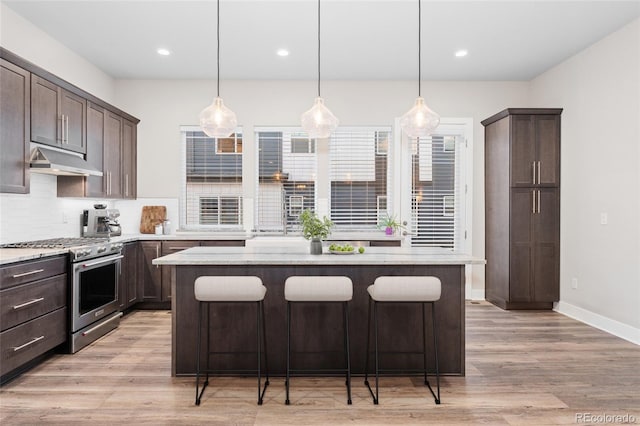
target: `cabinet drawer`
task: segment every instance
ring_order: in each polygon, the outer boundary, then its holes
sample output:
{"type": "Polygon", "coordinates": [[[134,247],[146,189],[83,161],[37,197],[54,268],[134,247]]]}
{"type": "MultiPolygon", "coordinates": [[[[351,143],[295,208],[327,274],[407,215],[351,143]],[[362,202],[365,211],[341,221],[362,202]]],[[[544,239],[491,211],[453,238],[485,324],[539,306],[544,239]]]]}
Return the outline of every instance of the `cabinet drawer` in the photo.
{"type": "Polygon", "coordinates": [[[3,290],[21,284],[46,278],[66,273],[67,267],[67,256],[56,256],[58,257],[47,258],[43,260],[23,262],[13,264],[0,268],[0,289],[3,290]]]}
{"type": "Polygon", "coordinates": [[[66,341],[66,327],[67,312],[66,308],[62,308],[50,313],[0,333],[0,374],[4,376],[7,373],[66,341]]]}
{"type": "Polygon", "coordinates": [[[13,287],[9,289],[0,291],[0,324],[2,331],[35,318],[39,316],[65,306],[67,294],[67,275],[64,274],[31,283],[13,287]]]}

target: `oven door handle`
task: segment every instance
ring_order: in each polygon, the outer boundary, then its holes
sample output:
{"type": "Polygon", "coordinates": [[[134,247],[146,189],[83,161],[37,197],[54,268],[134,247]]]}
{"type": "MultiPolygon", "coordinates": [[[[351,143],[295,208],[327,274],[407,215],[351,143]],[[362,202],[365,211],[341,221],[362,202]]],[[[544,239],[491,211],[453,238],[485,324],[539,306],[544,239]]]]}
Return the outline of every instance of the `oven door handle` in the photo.
{"type": "Polygon", "coordinates": [[[94,266],[110,262],[124,258],[124,255],[118,255],[120,256],[112,257],[106,259],[93,262],[82,264],[82,267],[85,268],[94,266]]]}

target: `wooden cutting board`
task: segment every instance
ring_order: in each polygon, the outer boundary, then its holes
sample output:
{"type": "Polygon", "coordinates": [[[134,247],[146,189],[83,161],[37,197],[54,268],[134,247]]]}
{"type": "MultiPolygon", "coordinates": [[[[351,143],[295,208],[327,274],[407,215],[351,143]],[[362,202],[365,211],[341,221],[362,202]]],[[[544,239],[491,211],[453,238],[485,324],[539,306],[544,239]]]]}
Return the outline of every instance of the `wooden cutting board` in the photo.
{"type": "Polygon", "coordinates": [[[142,210],[140,226],[140,233],[145,234],[155,234],[155,225],[162,222],[166,219],[166,206],[143,206],[142,210]]]}

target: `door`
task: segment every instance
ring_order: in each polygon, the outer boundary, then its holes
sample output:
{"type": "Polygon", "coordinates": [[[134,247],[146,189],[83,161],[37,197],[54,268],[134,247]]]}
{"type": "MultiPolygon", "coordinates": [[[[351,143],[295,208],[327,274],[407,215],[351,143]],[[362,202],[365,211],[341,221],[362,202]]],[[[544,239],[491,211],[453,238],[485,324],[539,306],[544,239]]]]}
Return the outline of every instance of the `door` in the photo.
{"type": "Polygon", "coordinates": [[[560,115],[537,115],[535,119],[536,146],[537,150],[536,179],[536,184],[544,186],[559,186],[560,156],[560,115]]]}
{"type": "Polygon", "coordinates": [[[511,187],[535,185],[536,181],[535,167],[536,155],[534,124],[533,116],[529,115],[514,115],[510,117],[511,121],[511,187]]]}
{"type": "Polygon", "coordinates": [[[128,120],[123,119],[123,125],[122,142],[121,146],[122,150],[122,176],[123,194],[124,198],[132,199],[136,199],[136,125],[128,120]]]}
{"type": "Polygon", "coordinates": [[[140,275],[138,278],[142,283],[142,301],[149,302],[161,302],[162,278],[161,267],[152,264],[152,260],[160,256],[161,252],[161,242],[154,242],[144,241],[139,243],[141,248],[140,253],[139,267],[140,275]]]}
{"type": "Polygon", "coordinates": [[[58,124],[61,119],[58,112],[58,87],[54,84],[37,76],[32,75],[31,84],[31,141],[56,146],[61,146],[61,137],[60,128],[58,124]]]}
{"type": "Polygon", "coordinates": [[[2,155],[0,155],[0,191],[7,193],[29,193],[29,167],[28,163],[30,150],[30,76],[29,72],[6,61],[0,59],[0,145],[2,149],[2,155]]]}
{"type": "Polygon", "coordinates": [[[61,89],[60,90],[60,111],[62,119],[61,124],[63,125],[62,134],[63,134],[62,147],[69,150],[82,153],[86,153],[85,126],[86,104],[86,100],[76,95],[61,89]]]}
{"type": "Polygon", "coordinates": [[[534,217],[535,211],[537,190],[532,188],[516,188],[511,190],[511,214],[509,227],[510,237],[509,282],[510,280],[509,300],[513,302],[531,302],[533,254],[534,217]]]}
{"type": "MultiPolygon", "coordinates": [[[[104,152],[104,136],[105,110],[99,106],[89,103],[87,109],[87,153],[86,158],[87,162],[95,167],[99,170],[103,170],[104,152]]],[[[105,176],[88,176],[86,179],[86,196],[91,197],[102,197],[106,194],[104,185],[105,181],[105,176]]]]}
{"type": "Polygon", "coordinates": [[[104,154],[104,175],[106,190],[106,196],[113,198],[121,198],[121,147],[122,125],[122,119],[118,116],[106,110],[105,125],[104,154]]]}
{"type": "Polygon", "coordinates": [[[542,188],[537,190],[536,212],[534,216],[534,230],[532,292],[532,300],[538,302],[553,302],[559,300],[559,237],[560,231],[559,222],[560,218],[559,211],[559,191],[555,188],[542,188]]]}

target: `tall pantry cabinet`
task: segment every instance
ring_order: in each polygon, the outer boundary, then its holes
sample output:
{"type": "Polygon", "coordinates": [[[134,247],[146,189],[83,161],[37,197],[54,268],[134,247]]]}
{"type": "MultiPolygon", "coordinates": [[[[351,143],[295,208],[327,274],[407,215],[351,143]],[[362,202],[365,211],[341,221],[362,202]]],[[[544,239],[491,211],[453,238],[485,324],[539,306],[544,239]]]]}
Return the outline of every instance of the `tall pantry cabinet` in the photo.
{"type": "Polygon", "coordinates": [[[560,197],[560,116],[563,109],[523,108],[508,108],[481,122],[485,127],[485,256],[487,262],[485,272],[485,299],[504,309],[551,309],[554,302],[559,301],[560,197]]]}

